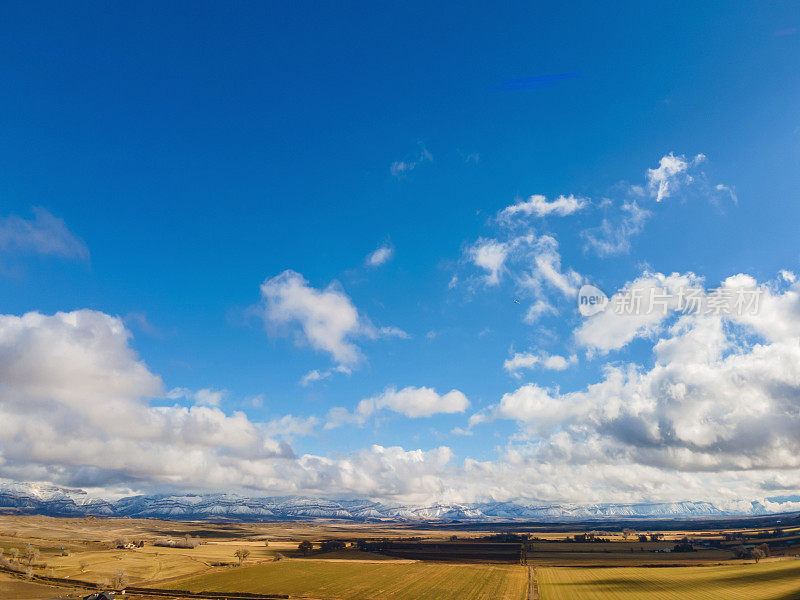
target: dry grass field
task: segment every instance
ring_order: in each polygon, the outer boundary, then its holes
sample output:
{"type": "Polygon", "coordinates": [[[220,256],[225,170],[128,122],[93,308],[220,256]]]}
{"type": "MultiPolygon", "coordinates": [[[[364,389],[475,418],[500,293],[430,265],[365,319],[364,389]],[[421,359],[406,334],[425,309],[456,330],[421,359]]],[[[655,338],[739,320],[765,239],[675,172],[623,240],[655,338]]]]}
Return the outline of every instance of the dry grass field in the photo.
{"type": "MultiPolygon", "coordinates": [[[[200,591],[276,593],[325,600],[438,600],[459,599],[525,600],[528,596],[527,567],[515,564],[491,564],[491,555],[472,557],[467,564],[456,553],[441,562],[406,559],[360,551],[351,546],[328,552],[313,551],[305,557],[296,550],[300,541],[311,541],[318,550],[321,540],[413,540],[434,543],[445,555],[452,535],[456,537],[453,549],[478,538],[497,542],[496,531],[475,529],[467,532],[441,527],[407,526],[386,523],[310,522],[248,524],[239,523],[172,522],[153,519],[79,519],[0,515],[0,548],[6,556],[22,555],[29,544],[40,551],[32,567],[35,574],[104,584],[123,571],[128,585],[200,591]],[[152,545],[161,538],[179,539],[188,535],[203,542],[194,548],[175,548],[152,545]],[[121,550],[115,546],[120,538],[145,541],[142,547],[121,550]],[[242,567],[234,554],[239,547],[250,551],[242,567]]],[[[596,532],[608,542],[567,542],[578,531],[537,531],[532,551],[527,552],[527,563],[536,567],[541,600],[665,600],[675,598],[691,600],[800,600],[800,560],[764,560],[758,565],[734,559],[733,549],[743,541],[724,539],[733,530],[690,530],[665,532],[664,540],[639,542],[637,533],[596,532]],[[685,535],[699,543],[697,552],[656,552],[670,547],[685,535]],[[723,547],[719,550],[703,545],[708,541],[723,547]]],[[[58,589],[3,575],[0,579],[0,600],[75,596],[76,590],[58,589]]],[[[772,553],[782,557],[799,553],[795,527],[776,540],[764,529],[739,530],[752,543],[764,540],[773,544],[772,553]]]]}
{"type": "Polygon", "coordinates": [[[65,592],[61,589],[55,587],[26,582],[0,573],[0,599],[5,600],[32,600],[45,599],[57,597],[65,597],[65,592]]]}
{"type": "Polygon", "coordinates": [[[469,565],[385,562],[375,563],[336,562],[312,560],[283,560],[278,562],[199,576],[195,578],[173,582],[169,587],[192,591],[235,591],[265,593],[280,593],[326,599],[357,600],[384,599],[389,600],[522,600],[527,597],[527,568],[517,565],[469,565]]]}
{"type": "Polygon", "coordinates": [[[537,578],[541,600],[683,600],[795,600],[800,597],[800,560],[780,560],[761,563],[703,567],[645,568],[628,567],[614,568],[537,568],[537,578]]]}

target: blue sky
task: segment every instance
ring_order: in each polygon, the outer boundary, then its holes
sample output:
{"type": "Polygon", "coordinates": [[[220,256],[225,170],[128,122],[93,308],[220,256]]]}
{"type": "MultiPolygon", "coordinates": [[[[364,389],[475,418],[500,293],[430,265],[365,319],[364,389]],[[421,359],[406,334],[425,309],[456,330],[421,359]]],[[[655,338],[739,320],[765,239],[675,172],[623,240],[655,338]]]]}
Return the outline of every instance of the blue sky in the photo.
{"type": "Polygon", "coordinates": [[[492,6],[474,3],[453,7],[276,3],[133,5],[6,3],[1,10],[0,71],[1,158],[0,299],[6,318],[4,411],[16,428],[0,434],[0,477],[110,489],[215,488],[265,493],[355,494],[393,500],[516,498],[547,501],[608,500],[698,499],[736,502],[800,489],[800,466],[785,458],[796,450],[799,378],[796,297],[798,193],[800,189],[800,16],[795,3],[647,3],[492,6]],[[592,282],[610,295],[631,281],[676,285],[673,272],[711,288],[742,273],[764,287],[779,308],[756,322],[719,319],[719,353],[691,365],[658,356],[655,348],[713,326],[672,315],[661,321],[586,329],[574,299],[579,285],[592,282]],[[23,454],[17,447],[36,421],[56,435],[76,435],[101,403],[143,415],[193,415],[228,438],[241,424],[259,440],[249,454],[187,440],[189,434],[133,436],[115,461],[104,460],[125,425],[106,424],[95,455],[23,454]],[[198,473],[178,476],[125,454],[186,450],[198,459],[198,473]],[[700,366],[727,383],[740,376],[761,421],[709,382],[690,379],[700,366]],[[729,364],[764,349],[781,350],[779,376],[729,364]],[[694,424],[681,421],[684,404],[662,390],[678,385],[704,399],[694,424]],[[782,419],[793,426],[756,444],[741,423],[782,419]],[[646,381],[609,390],[609,369],[634,370],[646,381]],[[488,243],[501,252],[494,274],[477,256],[488,243]],[[81,426],[69,431],[44,416],[50,406],[81,426]],[[576,475],[559,485],[542,486],[547,474],[572,467],[576,475]],[[648,442],[617,432],[636,419],[648,442]],[[80,324],[55,314],[94,310],[80,324]],[[204,478],[197,474],[210,465],[233,475],[204,478]],[[503,368],[517,353],[531,368],[503,368]],[[368,256],[385,247],[382,264],[368,265],[368,256]],[[642,485],[619,480],[632,467],[642,485]],[[43,317],[20,326],[18,318],[33,311],[43,317]],[[615,326],[632,333],[615,346],[615,326]],[[34,381],[60,382],[49,393],[34,381]],[[659,177],[668,191],[658,201],[659,177]],[[554,209],[560,195],[571,207],[554,209]],[[525,319],[532,305],[544,312],[525,319]]]}

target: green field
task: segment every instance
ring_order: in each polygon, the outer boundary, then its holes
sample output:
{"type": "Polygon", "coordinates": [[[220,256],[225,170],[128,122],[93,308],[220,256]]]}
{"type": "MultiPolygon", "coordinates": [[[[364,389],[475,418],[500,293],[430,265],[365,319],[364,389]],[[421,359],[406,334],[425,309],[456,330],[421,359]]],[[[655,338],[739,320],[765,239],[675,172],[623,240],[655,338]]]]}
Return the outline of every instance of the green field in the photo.
{"type": "Polygon", "coordinates": [[[517,565],[455,565],[451,564],[339,562],[304,560],[283,560],[267,564],[228,570],[172,582],[169,588],[195,591],[236,591],[298,595],[325,599],[360,600],[380,599],[392,600],[522,600],[527,597],[527,568],[517,565]]]}
{"type": "Polygon", "coordinates": [[[643,568],[639,567],[603,568],[591,568],[545,567],[537,569],[537,578],[541,600],[673,600],[679,598],[683,600],[795,600],[800,598],[800,560],[707,567],[643,568]]]}

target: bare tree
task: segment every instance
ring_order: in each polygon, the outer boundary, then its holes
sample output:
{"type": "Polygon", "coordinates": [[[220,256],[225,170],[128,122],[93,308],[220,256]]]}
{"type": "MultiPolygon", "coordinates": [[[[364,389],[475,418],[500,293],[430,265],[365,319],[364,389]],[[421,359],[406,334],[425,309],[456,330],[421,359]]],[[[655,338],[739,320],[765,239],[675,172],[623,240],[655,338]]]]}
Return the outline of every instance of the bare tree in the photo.
{"type": "Polygon", "coordinates": [[[760,548],[754,548],[750,553],[751,558],[757,563],[759,562],[761,558],[764,558],[765,554],[763,550],[760,548]]]}
{"type": "Polygon", "coordinates": [[[112,587],[118,590],[124,589],[128,584],[128,579],[126,571],[124,569],[120,569],[115,572],[111,582],[112,587]]]}
{"type": "Polygon", "coordinates": [[[269,540],[264,540],[264,543],[265,547],[269,547],[269,540]]]}
{"type": "Polygon", "coordinates": [[[38,549],[34,546],[29,546],[25,548],[24,556],[28,567],[31,567],[35,561],[39,559],[40,553],[38,549]]]}
{"type": "Polygon", "coordinates": [[[84,573],[86,570],[88,566],[88,564],[86,560],[81,560],[79,563],[80,573],[84,573]]]}
{"type": "Polygon", "coordinates": [[[250,554],[250,551],[246,548],[238,548],[234,554],[237,558],[240,566],[250,554]]]}
{"type": "Polygon", "coordinates": [[[9,550],[9,557],[10,555],[12,561],[16,562],[18,561],[19,553],[19,549],[14,547],[9,550]]]}

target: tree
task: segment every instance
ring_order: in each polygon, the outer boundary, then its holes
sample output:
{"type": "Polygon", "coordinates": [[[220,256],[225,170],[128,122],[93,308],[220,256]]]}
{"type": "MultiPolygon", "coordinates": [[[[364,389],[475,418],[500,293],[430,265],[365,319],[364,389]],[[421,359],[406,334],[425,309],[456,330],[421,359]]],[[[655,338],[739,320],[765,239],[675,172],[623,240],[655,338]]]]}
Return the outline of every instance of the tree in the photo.
{"type": "Polygon", "coordinates": [[[265,547],[269,547],[269,540],[264,540],[264,545],[265,547]]]}
{"type": "Polygon", "coordinates": [[[39,549],[33,546],[29,546],[25,548],[24,557],[28,567],[31,567],[40,556],[39,549]]]}
{"type": "Polygon", "coordinates": [[[622,529],[622,533],[624,540],[627,540],[629,536],[630,536],[632,532],[631,529],[627,528],[622,529]]]}
{"type": "Polygon", "coordinates": [[[121,590],[128,586],[128,578],[125,569],[120,569],[115,572],[111,584],[114,589],[121,590]]]}
{"type": "Polygon", "coordinates": [[[755,548],[750,551],[750,555],[753,560],[757,563],[765,556],[764,551],[760,548],[755,548]]]}
{"type": "Polygon", "coordinates": [[[298,549],[299,551],[303,553],[303,555],[307,555],[313,548],[313,546],[311,542],[307,540],[305,540],[299,544],[298,549]]]}
{"type": "Polygon", "coordinates": [[[238,548],[234,554],[237,558],[240,566],[250,554],[249,550],[245,548],[238,548]]]}
{"type": "Polygon", "coordinates": [[[83,573],[85,572],[88,566],[88,564],[86,560],[81,560],[79,563],[80,572],[83,573]]]}
{"type": "Polygon", "coordinates": [[[19,555],[19,549],[17,548],[11,548],[9,551],[9,557],[10,555],[12,561],[17,562],[19,555]]]}

